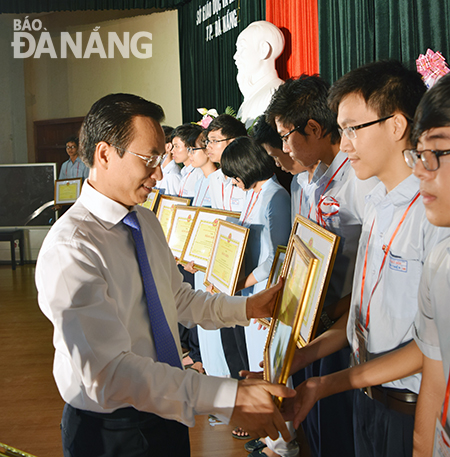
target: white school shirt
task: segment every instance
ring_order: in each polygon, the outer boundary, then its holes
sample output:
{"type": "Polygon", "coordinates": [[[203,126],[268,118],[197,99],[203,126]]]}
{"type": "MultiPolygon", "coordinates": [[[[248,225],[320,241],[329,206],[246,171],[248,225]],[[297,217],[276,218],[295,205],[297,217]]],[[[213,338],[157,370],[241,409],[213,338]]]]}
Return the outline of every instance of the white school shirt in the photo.
{"type": "Polygon", "coordinates": [[[310,205],[310,199],[318,180],[325,173],[329,166],[320,161],[314,172],[311,181],[308,181],[309,175],[307,171],[301,172],[294,176],[291,182],[291,224],[293,225],[296,215],[299,214],[303,215],[304,217],[308,217],[308,213],[310,205]]]}
{"type": "MultiPolygon", "coordinates": [[[[418,304],[418,311],[414,323],[414,338],[418,346],[424,355],[433,360],[441,360],[443,364],[445,380],[449,378],[450,360],[450,304],[449,300],[450,292],[450,239],[446,239],[437,245],[426,259],[419,287],[418,304]]],[[[450,419],[447,415],[447,424],[450,425],[450,419]]]]}
{"type": "Polygon", "coordinates": [[[181,176],[180,168],[173,159],[165,167],[161,167],[163,177],[164,178],[156,183],[155,188],[159,190],[161,194],[177,196],[180,188],[180,184],[181,176]]]}
{"type": "Polygon", "coordinates": [[[232,180],[224,175],[220,168],[211,174],[209,194],[210,193],[212,208],[238,212],[242,212],[243,207],[246,195],[247,192],[233,185],[232,180]]]}
{"type": "Polygon", "coordinates": [[[73,163],[70,158],[62,164],[60,171],[59,177],[58,179],[66,179],[83,178],[83,182],[89,175],[89,169],[83,162],[78,155],[73,163]]]}
{"type": "Polygon", "coordinates": [[[194,197],[195,193],[195,188],[196,182],[204,176],[202,170],[199,168],[195,168],[190,164],[181,169],[181,178],[179,184],[178,197],[190,198],[194,197]]]}
{"type": "MultiPolygon", "coordinates": [[[[156,361],[156,354],[132,232],[121,222],[128,209],[98,192],[87,183],[83,186],[80,198],[53,226],[43,243],[36,265],[36,281],[39,305],[54,327],[53,343],[55,347],[54,377],[62,398],[75,408],[98,412],[111,412],[119,408],[132,406],[141,411],[149,412],[193,426],[195,414],[214,414],[228,422],[233,410],[237,388],[236,380],[208,377],[189,370],[185,371],[156,361]]],[[[181,350],[178,332],[178,321],[188,328],[199,322],[206,328],[247,324],[244,298],[193,291],[190,285],[184,283],[165,238],[159,222],[153,212],[136,205],[131,209],[137,212],[151,269],[157,286],[157,291],[181,359],[181,350]]]]}
{"type": "Polygon", "coordinates": [[[211,208],[211,199],[209,191],[211,174],[208,177],[204,176],[196,182],[195,188],[195,192],[194,197],[192,201],[192,206],[205,207],[211,208]]]}
{"type": "Polygon", "coordinates": [[[301,211],[303,216],[317,222],[317,207],[319,203],[324,213],[329,212],[337,213],[328,217],[323,217],[325,228],[339,236],[340,240],[336,257],[325,300],[324,307],[334,303],[351,292],[359,237],[360,236],[365,203],[365,197],[375,186],[379,181],[375,177],[362,181],[355,177],[355,173],[350,163],[347,159],[347,155],[340,151],[329,166],[321,176],[317,176],[314,183],[304,193],[304,198],[301,211]],[[324,201],[333,205],[324,205],[324,201]]]}
{"type": "MultiPolygon", "coordinates": [[[[372,296],[370,309],[369,333],[367,350],[373,354],[394,350],[413,338],[413,323],[418,307],[418,288],[425,258],[435,245],[450,234],[450,230],[433,226],[427,219],[421,197],[411,206],[392,243],[384,265],[379,283],[372,296]]],[[[361,299],[361,286],[364,267],[366,248],[368,248],[367,263],[361,321],[365,324],[369,297],[377,281],[385,251],[406,210],[419,190],[419,179],[411,175],[394,188],[391,192],[387,193],[384,184],[380,182],[367,197],[364,218],[364,222],[358,249],[350,311],[347,327],[347,337],[351,347],[353,343],[356,319],[359,319],[359,306],[361,299]],[[373,229],[368,244],[372,223],[373,229]]],[[[418,393],[421,379],[420,373],[412,376],[382,385],[402,389],[406,389],[418,393]]]]}

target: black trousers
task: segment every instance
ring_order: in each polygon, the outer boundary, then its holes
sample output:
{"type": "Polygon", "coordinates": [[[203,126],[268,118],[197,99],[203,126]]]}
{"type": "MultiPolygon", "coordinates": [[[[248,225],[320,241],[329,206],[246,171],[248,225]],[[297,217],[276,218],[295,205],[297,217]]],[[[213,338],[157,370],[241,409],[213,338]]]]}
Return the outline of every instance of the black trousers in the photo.
{"type": "Polygon", "coordinates": [[[110,414],[93,413],[88,411],[83,411],[66,404],[63,413],[61,428],[64,457],[146,457],[155,456],[190,457],[190,449],[188,427],[178,422],[164,419],[156,415],[137,411],[133,408],[120,409],[110,414]]]}
{"type": "Polygon", "coordinates": [[[249,370],[249,365],[244,326],[237,326],[233,328],[224,328],[220,329],[222,342],[224,353],[230,372],[231,377],[235,379],[242,379],[239,375],[239,370],[249,370]]]}

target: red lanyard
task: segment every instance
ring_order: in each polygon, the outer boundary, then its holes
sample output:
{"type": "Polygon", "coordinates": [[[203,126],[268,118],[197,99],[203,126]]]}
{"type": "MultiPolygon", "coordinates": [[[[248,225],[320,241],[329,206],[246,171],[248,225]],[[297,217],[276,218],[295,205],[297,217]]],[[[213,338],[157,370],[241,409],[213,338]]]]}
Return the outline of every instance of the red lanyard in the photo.
{"type": "MultiPolygon", "coordinates": [[[[321,206],[325,198],[326,198],[324,194],[334,179],[341,169],[350,159],[346,158],[331,177],[326,186],[319,199],[319,201],[316,207],[316,222],[324,227],[325,227],[324,216],[331,216],[337,214],[338,210],[333,212],[327,213],[322,213],[321,206]]],[[[311,212],[311,207],[308,216],[309,219],[311,212]]]]}
{"type": "Polygon", "coordinates": [[[183,184],[183,186],[179,192],[178,196],[183,196],[184,189],[186,184],[188,180],[190,175],[191,175],[194,170],[194,169],[190,171],[187,176],[183,184]]]}
{"type": "Polygon", "coordinates": [[[302,201],[303,193],[303,187],[301,188],[300,201],[299,206],[299,210],[298,214],[302,215],[301,214],[302,201]]]}
{"type": "MultiPolygon", "coordinates": [[[[410,209],[420,195],[420,192],[417,193],[408,206],[404,213],[387,246],[383,246],[384,255],[379,272],[377,280],[375,284],[369,297],[365,326],[366,329],[368,329],[370,318],[370,310],[371,300],[376,289],[380,281],[383,268],[392,243],[405,219],[410,209]]],[[[368,250],[373,228],[376,219],[374,219],[369,235],[366,248],[365,255],[361,286],[361,297],[359,313],[359,319],[361,323],[362,305],[363,301],[367,264],[368,254],[368,250]]]]}
{"type": "MultiPolygon", "coordinates": [[[[228,209],[225,207],[225,201],[224,203],[225,198],[224,191],[224,185],[222,182],[222,201],[223,209],[226,210],[228,209]]],[[[231,212],[232,208],[232,197],[234,189],[234,188],[233,184],[232,187],[230,195],[230,199],[229,204],[230,202],[229,208],[228,208],[231,212]]]]}
{"type": "Polygon", "coordinates": [[[256,195],[256,196],[255,200],[253,204],[250,209],[250,204],[252,203],[255,192],[253,191],[249,204],[247,206],[247,210],[241,223],[243,226],[246,220],[250,215],[259,197],[261,191],[260,189],[256,195]]]}
{"type": "Polygon", "coordinates": [[[450,372],[447,384],[445,397],[444,402],[443,415],[442,413],[441,423],[443,427],[445,427],[447,418],[449,401],[450,393],[450,372]]]}

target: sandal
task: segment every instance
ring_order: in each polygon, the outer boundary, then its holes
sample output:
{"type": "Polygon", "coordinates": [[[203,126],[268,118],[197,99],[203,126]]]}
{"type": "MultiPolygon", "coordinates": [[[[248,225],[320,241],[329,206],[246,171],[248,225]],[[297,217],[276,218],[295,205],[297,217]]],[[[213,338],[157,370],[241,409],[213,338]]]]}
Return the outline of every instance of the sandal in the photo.
{"type": "Polygon", "coordinates": [[[254,439],[246,443],[245,444],[244,446],[245,450],[251,453],[258,450],[264,449],[267,445],[260,440],[260,438],[256,438],[258,439],[254,439]]]}
{"type": "Polygon", "coordinates": [[[246,440],[250,439],[250,434],[248,433],[240,427],[235,427],[232,431],[231,433],[233,437],[234,438],[242,440],[246,440]]]}

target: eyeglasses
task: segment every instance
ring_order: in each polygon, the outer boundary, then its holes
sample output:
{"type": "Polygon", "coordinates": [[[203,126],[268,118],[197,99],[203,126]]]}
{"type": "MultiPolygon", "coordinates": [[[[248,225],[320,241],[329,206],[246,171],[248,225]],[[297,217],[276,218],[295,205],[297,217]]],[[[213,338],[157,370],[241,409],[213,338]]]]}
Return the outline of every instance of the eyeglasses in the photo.
{"type": "Polygon", "coordinates": [[[414,168],[417,162],[420,158],[424,167],[428,171],[435,171],[440,168],[440,164],[439,157],[444,156],[450,154],[450,150],[431,150],[427,149],[419,151],[415,149],[407,149],[403,151],[403,155],[406,162],[409,167],[414,168]]]}
{"type": "Polygon", "coordinates": [[[187,150],[189,155],[193,155],[198,150],[203,150],[207,148],[203,147],[188,147],[187,150]]]}
{"type": "Polygon", "coordinates": [[[111,146],[115,147],[115,148],[131,154],[141,159],[146,162],[146,167],[156,168],[161,162],[163,159],[163,155],[144,156],[122,148],[118,147],[115,145],[111,144],[111,146]]]}
{"type": "Polygon", "coordinates": [[[224,141],[228,141],[234,139],[232,138],[224,138],[226,139],[216,140],[212,140],[206,139],[205,142],[205,146],[208,146],[208,144],[216,145],[216,144],[224,141]]]}
{"type": "Polygon", "coordinates": [[[343,134],[349,139],[352,140],[357,138],[356,131],[357,130],[371,126],[389,119],[393,117],[394,115],[393,113],[392,115],[382,118],[366,123],[355,126],[349,127],[347,127],[343,129],[338,128],[341,138],[343,134]]]}
{"type": "Polygon", "coordinates": [[[77,146],[66,146],[66,149],[77,149],[77,146]]]}
{"type": "Polygon", "coordinates": [[[285,143],[287,143],[288,139],[289,136],[294,132],[300,129],[300,126],[297,126],[285,134],[284,135],[280,135],[281,140],[285,143]]]}

